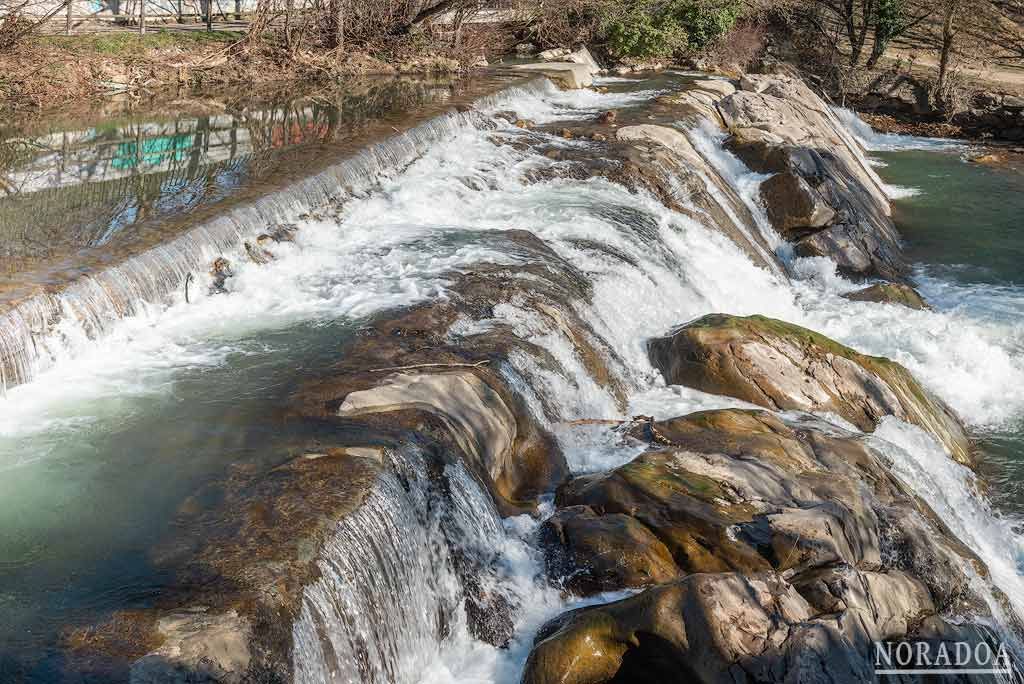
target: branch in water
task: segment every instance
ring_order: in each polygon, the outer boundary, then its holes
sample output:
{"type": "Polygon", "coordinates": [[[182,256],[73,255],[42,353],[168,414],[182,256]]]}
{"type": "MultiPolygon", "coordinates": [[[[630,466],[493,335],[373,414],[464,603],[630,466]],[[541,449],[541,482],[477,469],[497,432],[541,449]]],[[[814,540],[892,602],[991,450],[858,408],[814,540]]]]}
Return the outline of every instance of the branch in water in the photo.
{"type": "Polygon", "coordinates": [[[423,368],[479,368],[489,363],[489,360],[485,360],[475,363],[430,363],[391,367],[374,369],[370,369],[369,372],[385,372],[416,369],[423,368]]]}

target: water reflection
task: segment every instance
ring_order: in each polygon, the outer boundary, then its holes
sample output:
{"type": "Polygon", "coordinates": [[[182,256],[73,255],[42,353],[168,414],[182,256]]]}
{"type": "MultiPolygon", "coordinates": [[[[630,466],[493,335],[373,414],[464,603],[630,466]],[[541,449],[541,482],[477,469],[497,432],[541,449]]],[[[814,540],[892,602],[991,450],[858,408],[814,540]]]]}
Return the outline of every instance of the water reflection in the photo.
{"type": "MultiPolygon", "coordinates": [[[[260,101],[205,98],[200,101],[207,113],[157,117],[140,114],[114,123],[87,121],[44,132],[13,133],[0,141],[0,253],[9,274],[79,249],[100,247],[119,239],[132,239],[144,224],[184,214],[231,195],[246,186],[274,175],[303,148],[336,145],[358,135],[367,125],[431,102],[447,102],[457,85],[449,80],[390,79],[345,85],[301,96],[283,96],[260,101]]],[[[189,99],[188,106],[194,109],[197,101],[189,99]]]]}

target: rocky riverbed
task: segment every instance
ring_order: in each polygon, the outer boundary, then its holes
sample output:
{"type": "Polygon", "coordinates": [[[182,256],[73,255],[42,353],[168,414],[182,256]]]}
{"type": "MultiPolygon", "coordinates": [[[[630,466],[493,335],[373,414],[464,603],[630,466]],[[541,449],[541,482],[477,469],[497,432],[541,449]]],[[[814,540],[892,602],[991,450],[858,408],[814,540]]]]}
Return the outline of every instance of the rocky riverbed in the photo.
{"type": "MultiPolygon", "coordinates": [[[[685,290],[658,290],[665,280],[729,279],[736,263],[770,288],[796,277],[797,263],[829,263],[855,286],[835,303],[931,315],[912,285],[886,190],[859,145],[827,105],[798,78],[753,74],[737,81],[694,77],[657,83],[657,92],[614,99],[590,90],[567,94],[542,84],[547,109],[518,94],[450,114],[452,125],[471,126],[499,160],[496,173],[462,171],[449,181],[482,192],[512,176],[521,192],[564,193],[537,210],[535,231],[509,213],[487,215],[487,229],[460,231],[450,264],[434,265],[442,293],[378,308],[336,346],[335,359],[291,391],[281,424],[302,424],[304,438],[272,467],[239,468],[180,506],[176,534],[151,550],[156,563],[172,569],[175,579],[151,604],[68,629],[63,644],[70,670],[131,682],[412,682],[436,675],[436,652],[482,649],[511,668],[524,684],[665,681],[872,681],[875,641],[1013,643],[1022,629],[1011,590],[994,580],[984,558],[893,468],[892,455],[870,433],[897,420],[915,427],[974,487],[975,446],[957,411],[898,362],[856,350],[792,320],[709,309],[710,296],[689,319],[668,300],[685,290]],[[638,396],[653,389],[715,395],[716,408],[658,417],[636,413],[638,396]],[[552,231],[546,212],[562,212],[578,186],[595,193],[592,211],[577,220],[604,221],[602,239],[552,231]],[[701,246],[679,226],[685,221],[724,256],[680,272],[678,259],[701,246]],[[610,310],[607,272],[628,271],[639,295],[610,310]],[[614,452],[612,468],[580,468],[581,451],[614,452]],[[736,184],[737,164],[756,185],[736,184]]],[[[352,203],[384,193],[392,204],[404,201],[394,185],[369,189],[322,208],[316,220],[325,226],[350,221],[352,203]]],[[[249,273],[276,268],[308,226],[286,239],[247,247],[249,273]]],[[[206,300],[232,296],[234,273],[220,270],[206,300]]],[[[355,216],[368,221],[381,203],[355,216]]]]}

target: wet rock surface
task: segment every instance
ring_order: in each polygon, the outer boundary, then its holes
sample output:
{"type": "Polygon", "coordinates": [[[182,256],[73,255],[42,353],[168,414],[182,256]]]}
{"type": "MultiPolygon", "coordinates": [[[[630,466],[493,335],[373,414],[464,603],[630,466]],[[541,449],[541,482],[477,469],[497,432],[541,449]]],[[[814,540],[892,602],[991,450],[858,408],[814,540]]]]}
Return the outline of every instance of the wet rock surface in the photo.
{"type": "Polygon", "coordinates": [[[650,359],[670,384],[681,384],[716,394],[724,394],[775,410],[829,411],[837,414],[863,430],[872,431],[884,416],[893,416],[922,427],[946,447],[957,461],[967,465],[973,464],[972,447],[960,420],[946,404],[923,388],[903,366],[884,358],[866,356],[800,326],[758,316],[743,318],[714,313],[686,325],[669,336],[652,340],[649,346],[650,359]]]}
{"type": "MultiPolygon", "coordinates": [[[[650,442],[651,450],[608,474],[578,477],[559,490],[558,501],[569,506],[554,517],[556,527],[583,516],[589,546],[606,551],[599,559],[579,559],[579,575],[606,578],[603,588],[648,586],[649,578],[628,572],[636,556],[651,547],[650,543],[631,549],[618,540],[628,518],[664,542],[678,568],[676,578],[618,602],[567,612],[541,628],[523,675],[524,682],[731,681],[789,681],[799,673],[799,681],[861,682],[872,679],[871,648],[875,640],[902,639],[917,634],[926,619],[950,632],[937,613],[960,610],[976,601],[962,572],[963,562],[981,564],[904,485],[889,474],[883,459],[857,436],[810,417],[783,420],[764,411],[724,410],[693,414],[662,422],[640,421],[629,432],[650,442]],[[617,572],[607,570],[619,558],[617,572]]],[[[575,552],[573,535],[561,534],[546,540],[575,552]]]]}
{"type": "Polygon", "coordinates": [[[858,301],[895,304],[918,310],[926,310],[930,308],[918,291],[908,285],[901,283],[879,283],[850,293],[844,294],[843,297],[852,301],[858,301]]]}

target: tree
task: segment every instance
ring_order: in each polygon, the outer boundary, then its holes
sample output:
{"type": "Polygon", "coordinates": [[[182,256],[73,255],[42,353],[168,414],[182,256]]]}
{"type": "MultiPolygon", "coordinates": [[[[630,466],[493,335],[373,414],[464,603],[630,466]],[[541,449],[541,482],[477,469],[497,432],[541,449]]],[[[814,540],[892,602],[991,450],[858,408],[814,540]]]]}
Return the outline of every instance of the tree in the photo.
{"type": "Polygon", "coordinates": [[[957,19],[959,0],[944,0],[942,10],[942,25],[939,72],[937,84],[937,90],[940,95],[944,92],[951,62],[953,55],[953,48],[956,37],[957,25],[957,19]]]}
{"type": "Polygon", "coordinates": [[[871,53],[866,63],[867,68],[873,68],[885,51],[892,40],[905,34],[933,14],[931,7],[927,6],[915,16],[910,15],[907,0],[878,0],[873,19],[874,33],[874,40],[871,53]]]}

